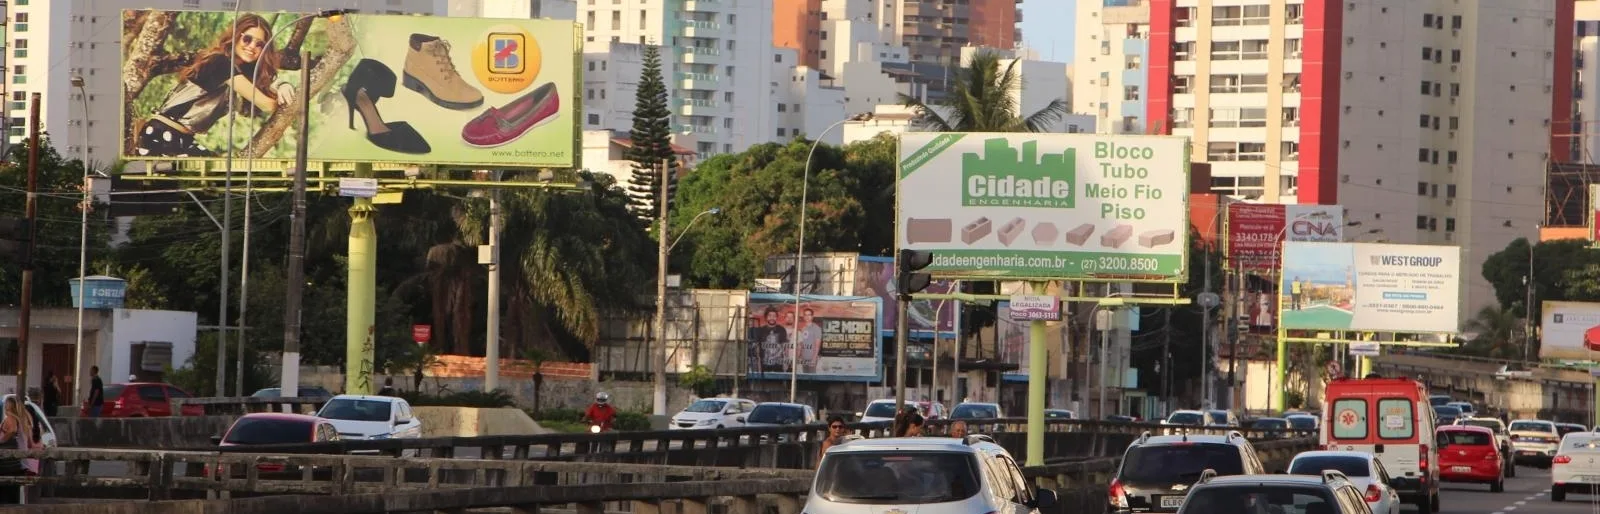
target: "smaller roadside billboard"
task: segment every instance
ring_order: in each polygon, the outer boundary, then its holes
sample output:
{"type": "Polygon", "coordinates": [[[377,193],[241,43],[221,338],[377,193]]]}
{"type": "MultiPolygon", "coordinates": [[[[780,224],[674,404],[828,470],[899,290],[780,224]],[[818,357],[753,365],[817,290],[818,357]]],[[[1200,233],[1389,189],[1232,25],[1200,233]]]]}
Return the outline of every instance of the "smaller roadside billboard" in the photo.
{"type": "Polygon", "coordinates": [[[837,296],[804,296],[797,306],[792,295],[770,294],[750,294],[748,302],[749,317],[745,335],[748,348],[749,378],[754,379],[789,379],[794,369],[793,363],[798,359],[800,379],[819,380],[874,382],[882,380],[882,346],[879,331],[882,321],[881,299],[837,296]],[[797,343],[798,356],[793,355],[797,343]]]}
{"type": "Polygon", "coordinates": [[[1249,271],[1277,270],[1279,247],[1282,242],[1339,242],[1343,240],[1344,217],[1342,205],[1302,205],[1258,204],[1238,202],[1227,205],[1228,229],[1226,251],[1234,266],[1249,271]]]}
{"type": "Polygon", "coordinates": [[[1461,248],[1452,246],[1344,243],[1290,242],[1284,245],[1279,301],[1281,326],[1288,329],[1455,333],[1459,326],[1459,288],[1461,269],[1461,248]]]}
{"type": "Polygon", "coordinates": [[[1546,359],[1595,360],[1600,354],[1600,323],[1600,303],[1555,301],[1544,301],[1542,305],[1542,317],[1540,327],[1540,345],[1539,358],[1546,359]]]}

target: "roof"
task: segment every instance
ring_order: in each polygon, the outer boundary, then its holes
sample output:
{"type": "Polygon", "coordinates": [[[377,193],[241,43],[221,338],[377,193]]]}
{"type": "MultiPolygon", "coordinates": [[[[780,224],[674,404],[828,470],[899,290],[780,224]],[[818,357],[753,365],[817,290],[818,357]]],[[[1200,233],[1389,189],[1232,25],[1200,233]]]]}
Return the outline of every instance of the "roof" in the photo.
{"type": "Polygon", "coordinates": [[[1290,414],[1286,414],[1284,417],[1285,419],[1295,417],[1307,417],[1316,418],[1317,416],[1312,414],[1306,413],[1294,413],[1290,414]]]}
{"type": "Polygon", "coordinates": [[[243,415],[238,419],[267,419],[291,421],[302,421],[310,423],[321,421],[322,418],[312,415],[292,413],[284,413],[272,412],[270,413],[251,413],[243,415]]]}
{"type": "MultiPolygon", "coordinates": [[[[694,155],[698,153],[696,151],[685,147],[674,144],[670,144],[673,152],[678,155],[694,155]]],[[[611,142],[627,148],[633,148],[633,143],[630,137],[618,137],[611,139],[611,142]]]]}
{"type": "Polygon", "coordinates": [[[1211,486],[1254,485],[1258,484],[1277,485],[1294,485],[1320,487],[1326,485],[1322,476],[1310,475],[1262,474],[1255,475],[1242,475],[1220,476],[1214,478],[1208,482],[1196,485],[1196,487],[1211,486]]]}
{"type": "MultiPolygon", "coordinates": [[[[1233,432],[1228,435],[1198,434],[1156,435],[1135,440],[1132,445],[1191,443],[1224,444],[1234,444],[1230,436],[1238,432],[1233,432]]],[[[1243,440],[1242,434],[1238,439],[1243,440]]]]}
{"type": "Polygon", "coordinates": [[[401,398],[389,396],[341,394],[333,397],[329,400],[349,399],[360,400],[377,401],[391,403],[405,401],[401,398]]]}
{"type": "Polygon", "coordinates": [[[897,451],[948,451],[966,453],[975,453],[984,445],[993,443],[981,443],[969,446],[959,439],[940,437],[901,437],[899,438],[878,438],[853,441],[848,444],[831,447],[828,453],[841,452],[897,451]]]}
{"type": "Polygon", "coordinates": [[[777,406],[784,407],[803,408],[807,408],[805,404],[786,402],[763,402],[759,404],[758,403],[757,407],[766,406],[777,406]]]}
{"type": "Polygon", "coordinates": [[[1367,452],[1357,451],[1329,450],[1316,450],[1301,452],[1294,457],[1295,460],[1304,457],[1345,457],[1358,458],[1364,460],[1369,460],[1373,458],[1373,454],[1367,452]]]}
{"type": "Polygon", "coordinates": [[[1471,425],[1457,425],[1443,425],[1436,428],[1437,431],[1479,432],[1493,435],[1494,431],[1486,427],[1471,425]]]}

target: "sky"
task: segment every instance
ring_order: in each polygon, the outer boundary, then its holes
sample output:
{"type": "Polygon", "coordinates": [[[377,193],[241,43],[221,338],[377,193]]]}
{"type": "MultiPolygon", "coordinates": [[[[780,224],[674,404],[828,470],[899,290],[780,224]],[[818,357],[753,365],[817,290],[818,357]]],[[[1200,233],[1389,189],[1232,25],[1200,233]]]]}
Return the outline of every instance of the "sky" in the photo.
{"type": "Polygon", "coordinates": [[[1081,0],[1026,0],[1022,3],[1023,19],[1022,26],[1024,45],[1037,50],[1044,60],[1071,63],[1073,59],[1073,33],[1075,25],[1076,2],[1081,0]]]}

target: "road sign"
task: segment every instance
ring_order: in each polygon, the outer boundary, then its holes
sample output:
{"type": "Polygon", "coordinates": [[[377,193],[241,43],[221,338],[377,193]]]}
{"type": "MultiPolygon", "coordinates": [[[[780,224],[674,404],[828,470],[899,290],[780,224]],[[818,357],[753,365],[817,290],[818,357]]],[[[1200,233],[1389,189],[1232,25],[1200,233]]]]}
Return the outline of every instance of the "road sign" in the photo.
{"type": "Polygon", "coordinates": [[[412,328],[412,334],[415,342],[420,345],[429,343],[431,339],[431,325],[423,324],[415,324],[412,328]]]}

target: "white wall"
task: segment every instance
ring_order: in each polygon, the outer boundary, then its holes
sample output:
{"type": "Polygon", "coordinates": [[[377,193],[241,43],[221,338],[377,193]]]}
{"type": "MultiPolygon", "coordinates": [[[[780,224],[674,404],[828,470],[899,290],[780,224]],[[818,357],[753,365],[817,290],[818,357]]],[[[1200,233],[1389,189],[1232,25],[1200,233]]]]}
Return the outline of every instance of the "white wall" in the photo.
{"type": "MultiPolygon", "coordinates": [[[[155,341],[172,343],[172,368],[181,367],[194,355],[197,335],[197,313],[191,312],[127,309],[116,309],[112,311],[110,334],[111,338],[109,352],[101,351],[97,362],[101,369],[101,379],[107,383],[124,382],[130,373],[132,346],[135,342],[155,341]]],[[[211,393],[208,391],[190,391],[191,394],[202,395],[211,393]]]]}

